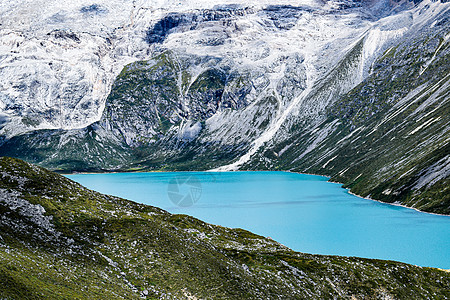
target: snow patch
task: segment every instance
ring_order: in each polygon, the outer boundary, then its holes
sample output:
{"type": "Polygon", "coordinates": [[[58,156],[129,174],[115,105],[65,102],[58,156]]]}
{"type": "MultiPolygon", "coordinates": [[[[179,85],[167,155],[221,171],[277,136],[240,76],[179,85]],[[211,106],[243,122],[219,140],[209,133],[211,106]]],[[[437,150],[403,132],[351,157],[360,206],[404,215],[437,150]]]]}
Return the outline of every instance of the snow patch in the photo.
{"type": "Polygon", "coordinates": [[[199,134],[202,129],[202,126],[200,122],[198,122],[194,123],[190,120],[183,124],[179,133],[179,139],[180,139],[184,141],[191,141],[195,139],[199,134]]]}
{"type": "Polygon", "coordinates": [[[432,118],[427,121],[414,129],[414,130],[409,133],[408,135],[412,135],[416,133],[422,129],[441,119],[441,117],[436,117],[438,118],[432,118]]]}
{"type": "Polygon", "coordinates": [[[414,190],[420,189],[425,186],[429,187],[433,185],[442,179],[446,178],[450,176],[450,155],[448,155],[443,158],[426,169],[425,174],[419,178],[416,184],[413,188],[414,190]]]}

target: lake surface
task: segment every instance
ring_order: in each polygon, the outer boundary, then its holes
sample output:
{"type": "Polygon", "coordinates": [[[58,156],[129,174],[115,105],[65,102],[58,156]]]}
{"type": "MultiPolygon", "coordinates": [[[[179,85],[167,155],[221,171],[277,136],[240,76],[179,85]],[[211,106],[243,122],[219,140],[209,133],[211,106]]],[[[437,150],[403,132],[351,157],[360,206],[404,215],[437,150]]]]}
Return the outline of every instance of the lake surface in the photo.
{"type": "Polygon", "coordinates": [[[282,172],[168,172],[160,173],[77,174],[66,176],[93,190],[162,208],[172,213],[188,214],[210,223],[235,228],[242,228],[273,239],[297,251],[320,254],[327,254],[396,260],[423,266],[429,266],[450,269],[450,217],[428,214],[409,209],[360,198],[350,194],[338,184],[328,182],[326,177],[282,172]]]}

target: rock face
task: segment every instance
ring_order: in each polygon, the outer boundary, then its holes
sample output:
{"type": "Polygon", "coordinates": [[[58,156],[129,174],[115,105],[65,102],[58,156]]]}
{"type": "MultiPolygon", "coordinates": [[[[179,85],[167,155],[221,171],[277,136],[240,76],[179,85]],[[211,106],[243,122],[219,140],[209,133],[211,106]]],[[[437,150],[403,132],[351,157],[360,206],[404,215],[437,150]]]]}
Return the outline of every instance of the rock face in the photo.
{"type": "Polygon", "coordinates": [[[389,261],[297,253],[274,241],[240,229],[232,229],[211,225],[185,215],[173,215],[159,209],[91,191],[64,177],[16,159],[2,157],[0,161],[0,280],[2,284],[0,298],[25,299],[31,298],[110,299],[124,298],[129,299],[276,299],[371,298],[407,299],[418,298],[449,298],[450,272],[389,261]]]}
{"type": "Polygon", "coordinates": [[[450,213],[450,200],[447,192],[449,168],[448,72],[450,4],[436,1],[408,2],[383,1],[261,1],[216,5],[194,0],[182,2],[135,1],[75,2],[64,8],[56,2],[43,11],[35,0],[34,15],[18,0],[1,5],[0,49],[3,59],[1,63],[0,114],[1,154],[19,157],[50,168],[68,171],[98,170],[203,169],[234,170],[239,169],[280,169],[323,174],[345,183],[356,193],[385,201],[401,203],[431,212],[450,213]]]}

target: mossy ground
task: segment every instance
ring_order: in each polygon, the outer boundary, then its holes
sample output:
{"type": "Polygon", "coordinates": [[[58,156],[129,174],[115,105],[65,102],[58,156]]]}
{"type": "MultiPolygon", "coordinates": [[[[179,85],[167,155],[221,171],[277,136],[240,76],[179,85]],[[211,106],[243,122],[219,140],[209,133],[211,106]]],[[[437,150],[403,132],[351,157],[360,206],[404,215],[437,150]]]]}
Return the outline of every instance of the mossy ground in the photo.
{"type": "Polygon", "coordinates": [[[240,229],[232,229],[211,225],[189,216],[170,214],[160,209],[93,192],[59,175],[16,159],[0,158],[0,191],[44,208],[46,217],[52,216],[53,231],[33,224],[33,217],[9,204],[7,200],[0,201],[0,279],[2,284],[0,298],[13,299],[114,299],[153,298],[178,299],[192,296],[208,299],[271,299],[376,298],[391,297],[400,299],[441,298],[449,297],[450,276],[448,272],[388,261],[297,253],[271,240],[240,229]]]}

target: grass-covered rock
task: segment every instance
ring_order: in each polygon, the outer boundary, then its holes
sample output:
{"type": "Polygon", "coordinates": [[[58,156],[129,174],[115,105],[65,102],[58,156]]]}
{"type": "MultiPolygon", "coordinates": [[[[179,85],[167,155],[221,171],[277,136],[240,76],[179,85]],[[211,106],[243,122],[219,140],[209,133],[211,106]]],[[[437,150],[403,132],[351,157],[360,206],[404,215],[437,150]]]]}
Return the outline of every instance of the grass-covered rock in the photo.
{"type": "Polygon", "coordinates": [[[346,257],[312,255],[295,252],[272,240],[240,229],[232,229],[211,225],[185,215],[174,215],[157,208],[94,192],[62,176],[16,159],[3,157],[0,162],[0,299],[130,299],[137,298],[158,299],[303,299],[344,298],[444,299],[449,297],[450,273],[432,268],[424,268],[396,262],[346,257]]]}

